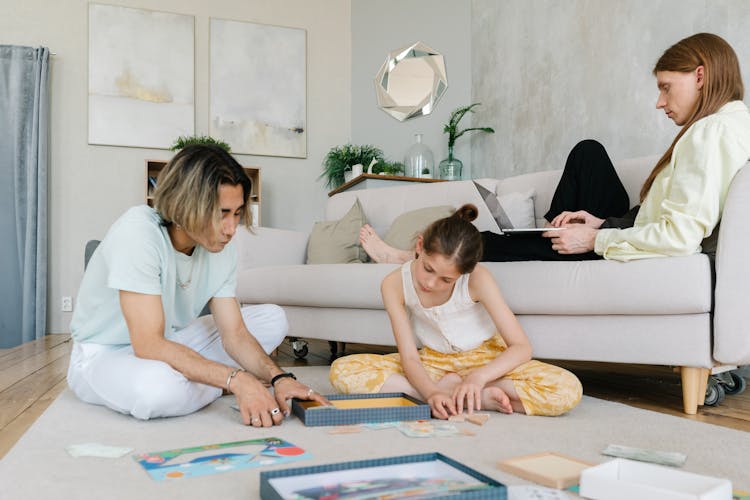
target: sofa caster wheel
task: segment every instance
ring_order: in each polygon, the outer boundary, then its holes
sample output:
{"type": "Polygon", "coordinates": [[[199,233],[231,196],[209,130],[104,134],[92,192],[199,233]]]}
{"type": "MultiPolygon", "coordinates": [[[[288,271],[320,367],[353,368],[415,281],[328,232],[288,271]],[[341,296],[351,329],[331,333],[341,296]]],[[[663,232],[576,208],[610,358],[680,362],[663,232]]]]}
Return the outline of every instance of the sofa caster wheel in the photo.
{"type": "Polygon", "coordinates": [[[733,372],[729,372],[728,377],[724,377],[721,384],[726,395],[734,395],[742,393],[746,389],[747,385],[746,379],[739,375],[733,372]]]}
{"type": "Polygon", "coordinates": [[[710,377],[707,386],[706,391],[706,395],[704,404],[707,406],[717,406],[724,400],[725,396],[725,392],[723,387],[712,377],[710,377]]]}
{"type": "Polygon", "coordinates": [[[295,339],[291,343],[294,354],[296,358],[301,360],[305,358],[309,351],[307,342],[303,340],[299,340],[295,339]]]}

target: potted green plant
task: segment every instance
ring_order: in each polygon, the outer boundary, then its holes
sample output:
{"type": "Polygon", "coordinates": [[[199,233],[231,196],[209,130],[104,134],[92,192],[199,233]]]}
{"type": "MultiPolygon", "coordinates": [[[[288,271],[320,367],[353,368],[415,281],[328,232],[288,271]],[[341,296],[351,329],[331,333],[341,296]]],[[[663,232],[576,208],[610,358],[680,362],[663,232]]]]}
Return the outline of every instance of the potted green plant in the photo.
{"type": "Polygon", "coordinates": [[[373,167],[373,173],[388,175],[394,176],[403,174],[404,170],[404,164],[398,161],[392,162],[385,160],[376,163],[373,167]]]}
{"type": "Polygon", "coordinates": [[[358,145],[346,144],[332,148],[325,157],[323,163],[323,171],[319,178],[325,178],[329,188],[334,189],[344,184],[344,172],[349,169],[354,165],[360,164],[367,168],[374,158],[378,161],[373,168],[373,172],[383,160],[384,156],[382,150],[372,145],[358,145]]]}
{"type": "Polygon", "coordinates": [[[173,151],[177,151],[187,146],[197,144],[208,144],[215,145],[223,149],[227,152],[231,152],[231,149],[228,143],[209,136],[202,135],[204,136],[192,135],[194,136],[179,136],[170,147],[169,149],[173,151]]]}
{"type": "Polygon", "coordinates": [[[474,113],[474,108],[482,103],[474,103],[468,106],[456,109],[452,112],[448,123],[444,127],[444,133],[449,134],[448,147],[448,157],[440,162],[439,167],[441,179],[452,180],[460,180],[462,172],[463,165],[461,161],[454,157],[453,149],[456,140],[466,133],[473,131],[480,131],[488,133],[494,133],[494,129],[490,127],[472,127],[461,130],[458,129],[458,124],[468,112],[474,113]]]}

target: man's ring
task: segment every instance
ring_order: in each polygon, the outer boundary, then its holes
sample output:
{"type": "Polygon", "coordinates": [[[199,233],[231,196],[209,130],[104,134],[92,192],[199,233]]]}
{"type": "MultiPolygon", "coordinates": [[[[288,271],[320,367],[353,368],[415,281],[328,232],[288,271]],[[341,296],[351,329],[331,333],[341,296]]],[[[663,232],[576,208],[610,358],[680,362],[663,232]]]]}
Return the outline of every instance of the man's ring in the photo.
{"type": "Polygon", "coordinates": [[[276,415],[280,413],[280,409],[279,408],[275,408],[270,411],[271,416],[272,415],[276,415]]]}
{"type": "Polygon", "coordinates": [[[309,389],[307,393],[307,397],[309,397],[313,395],[314,393],[313,389],[309,389]]]}

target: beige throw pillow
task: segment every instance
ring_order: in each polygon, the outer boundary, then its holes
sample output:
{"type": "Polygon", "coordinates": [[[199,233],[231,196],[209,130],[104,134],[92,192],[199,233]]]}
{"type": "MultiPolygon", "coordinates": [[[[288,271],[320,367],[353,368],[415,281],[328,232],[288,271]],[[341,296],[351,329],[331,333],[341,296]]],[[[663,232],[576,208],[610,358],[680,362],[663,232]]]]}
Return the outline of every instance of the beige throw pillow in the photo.
{"type": "Polygon", "coordinates": [[[359,244],[359,230],[366,222],[363,210],[358,199],[353,206],[339,221],[324,221],[315,223],[308,241],[307,254],[307,264],[356,263],[366,262],[367,255],[359,244]]]}
{"type": "Polygon", "coordinates": [[[433,221],[452,215],[455,211],[454,206],[442,206],[428,207],[407,212],[397,217],[393,222],[383,239],[389,245],[402,250],[413,250],[417,236],[427,228],[433,221]]]}

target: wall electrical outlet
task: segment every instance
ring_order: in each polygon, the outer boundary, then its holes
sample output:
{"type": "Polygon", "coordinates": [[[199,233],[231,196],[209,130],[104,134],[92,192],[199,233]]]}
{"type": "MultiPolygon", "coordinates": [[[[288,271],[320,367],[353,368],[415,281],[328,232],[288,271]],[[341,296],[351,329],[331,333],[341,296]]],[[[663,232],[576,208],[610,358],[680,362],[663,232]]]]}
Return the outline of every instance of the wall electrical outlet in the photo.
{"type": "Polygon", "coordinates": [[[73,302],[72,297],[68,296],[63,296],[61,302],[61,310],[64,312],[72,312],[73,308],[73,302]]]}

